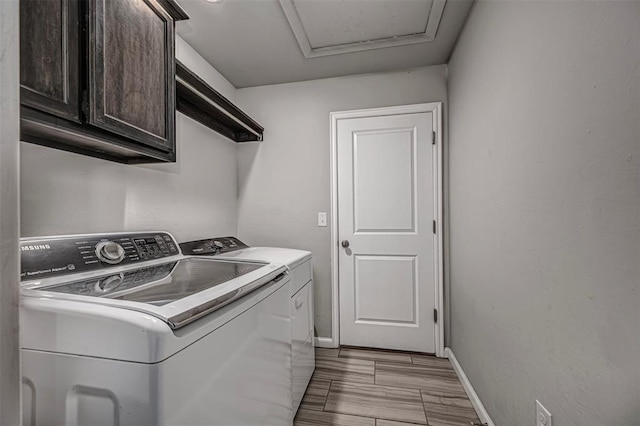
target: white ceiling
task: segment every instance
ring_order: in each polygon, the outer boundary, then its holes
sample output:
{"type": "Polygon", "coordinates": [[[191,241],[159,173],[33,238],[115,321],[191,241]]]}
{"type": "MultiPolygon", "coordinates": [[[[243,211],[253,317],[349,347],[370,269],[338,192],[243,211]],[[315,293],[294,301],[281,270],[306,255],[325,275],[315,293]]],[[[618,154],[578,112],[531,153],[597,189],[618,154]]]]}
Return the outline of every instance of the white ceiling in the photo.
{"type": "Polygon", "coordinates": [[[471,6],[471,0],[394,0],[224,0],[220,3],[210,3],[203,0],[178,0],[190,16],[190,20],[177,22],[177,32],[237,88],[365,73],[401,70],[421,66],[446,63],[471,6]],[[443,3],[444,9],[440,18],[443,3]]]}

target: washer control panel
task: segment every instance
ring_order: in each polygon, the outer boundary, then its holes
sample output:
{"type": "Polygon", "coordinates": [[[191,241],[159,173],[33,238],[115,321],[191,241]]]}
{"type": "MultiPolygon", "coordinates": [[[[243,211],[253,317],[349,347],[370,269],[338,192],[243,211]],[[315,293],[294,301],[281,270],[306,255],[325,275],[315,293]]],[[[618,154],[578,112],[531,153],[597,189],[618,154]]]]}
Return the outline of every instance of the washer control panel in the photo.
{"type": "Polygon", "coordinates": [[[177,243],[167,234],[157,234],[159,235],[137,237],[133,238],[133,243],[137,250],[138,254],[141,260],[155,259],[177,254],[179,251],[177,243]]]}
{"type": "MultiPolygon", "coordinates": [[[[104,269],[174,256],[180,254],[179,246],[170,234],[161,232],[157,233],[148,233],[89,235],[84,235],[47,238],[30,238],[21,240],[21,277],[22,281],[104,269]]],[[[105,283],[107,287],[111,284],[105,283]]]]}
{"type": "Polygon", "coordinates": [[[217,237],[206,239],[181,243],[180,246],[183,254],[188,255],[206,255],[210,256],[218,254],[225,253],[245,248],[249,247],[248,246],[235,237],[217,237]]]}

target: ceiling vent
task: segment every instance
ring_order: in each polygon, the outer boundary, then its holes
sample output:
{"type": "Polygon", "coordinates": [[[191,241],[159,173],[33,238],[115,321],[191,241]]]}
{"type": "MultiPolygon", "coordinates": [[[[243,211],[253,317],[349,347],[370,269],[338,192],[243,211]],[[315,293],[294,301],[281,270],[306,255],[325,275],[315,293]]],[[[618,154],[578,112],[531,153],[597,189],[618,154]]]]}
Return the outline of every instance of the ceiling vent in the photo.
{"type": "Polygon", "coordinates": [[[305,57],[310,58],[427,42],[434,40],[444,9],[446,0],[396,0],[374,1],[352,0],[333,1],[319,0],[279,0],[286,16],[305,57]]]}

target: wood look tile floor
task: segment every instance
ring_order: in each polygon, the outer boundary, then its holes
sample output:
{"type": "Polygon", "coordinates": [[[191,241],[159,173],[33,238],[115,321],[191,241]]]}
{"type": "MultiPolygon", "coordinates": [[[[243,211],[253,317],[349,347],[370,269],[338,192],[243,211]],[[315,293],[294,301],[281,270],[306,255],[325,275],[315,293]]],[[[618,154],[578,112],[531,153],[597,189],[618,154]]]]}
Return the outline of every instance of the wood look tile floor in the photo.
{"type": "Polygon", "coordinates": [[[468,426],[481,424],[457,376],[448,360],[427,355],[394,351],[344,347],[337,349],[316,348],[316,368],[294,421],[294,426],[403,426],[420,425],[443,426],[468,426]]]}

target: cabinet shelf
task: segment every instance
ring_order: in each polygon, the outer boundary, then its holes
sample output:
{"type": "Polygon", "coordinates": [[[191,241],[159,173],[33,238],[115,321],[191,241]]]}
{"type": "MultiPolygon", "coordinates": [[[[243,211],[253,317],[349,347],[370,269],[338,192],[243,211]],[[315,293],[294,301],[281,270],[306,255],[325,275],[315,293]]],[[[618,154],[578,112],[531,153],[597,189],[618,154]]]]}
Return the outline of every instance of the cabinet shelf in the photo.
{"type": "Polygon", "coordinates": [[[176,60],[176,86],[177,110],[215,131],[236,142],[251,142],[262,141],[264,128],[185,66],[180,61],[176,60]]]}

